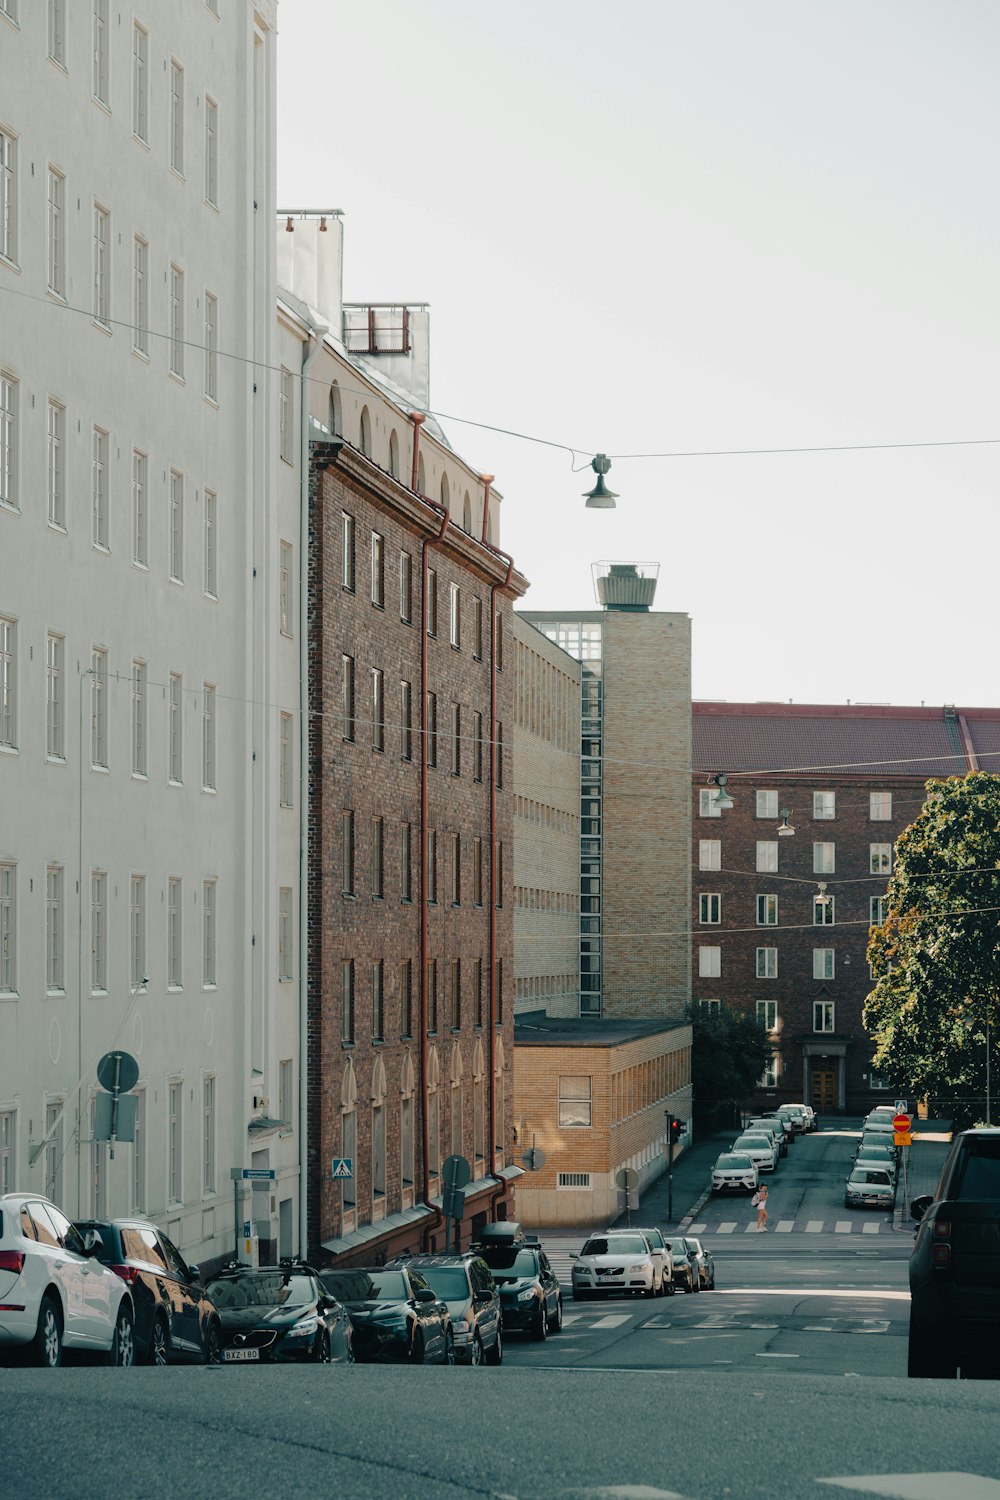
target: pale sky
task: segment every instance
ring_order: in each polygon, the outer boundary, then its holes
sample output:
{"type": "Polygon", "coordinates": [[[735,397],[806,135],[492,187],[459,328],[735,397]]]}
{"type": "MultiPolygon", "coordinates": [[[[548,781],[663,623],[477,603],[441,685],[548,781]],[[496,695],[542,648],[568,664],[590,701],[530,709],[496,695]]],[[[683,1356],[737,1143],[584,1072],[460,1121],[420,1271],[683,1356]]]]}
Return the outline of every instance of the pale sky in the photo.
{"type": "Polygon", "coordinates": [[[695,698],[998,705],[997,494],[1000,440],[1000,192],[1000,4],[989,0],[556,0],[281,0],[279,11],[278,207],[344,210],[346,299],[427,301],[431,308],[431,401],[454,447],[504,494],[502,544],[532,583],[525,604],[540,609],[595,609],[590,563],[609,558],[660,562],[656,607],[692,615],[695,698]],[[771,455],[647,458],[628,454],[955,442],[979,445],[771,455]],[[608,452],[617,510],[587,511],[581,496],[595,482],[589,458],[608,452]],[[485,423],[576,449],[574,474],[569,452],[464,424],[485,423]]]}

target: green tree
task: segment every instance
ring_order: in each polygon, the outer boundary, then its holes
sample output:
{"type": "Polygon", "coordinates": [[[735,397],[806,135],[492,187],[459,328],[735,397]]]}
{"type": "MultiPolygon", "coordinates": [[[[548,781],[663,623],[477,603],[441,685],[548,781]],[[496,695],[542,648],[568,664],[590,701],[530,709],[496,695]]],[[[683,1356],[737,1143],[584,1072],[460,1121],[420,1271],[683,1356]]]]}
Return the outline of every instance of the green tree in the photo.
{"type": "Polygon", "coordinates": [[[692,1082],[695,1113],[699,1118],[712,1123],[730,1122],[735,1116],[737,1108],[754,1090],[771,1057],[773,1046],[765,1025],[752,1015],[721,1005],[717,1008],[695,1007],[692,1012],[692,1082]]]}
{"type": "Polygon", "coordinates": [[[972,772],[968,777],[926,782],[926,801],[917,819],[897,838],[894,870],[887,890],[887,914],[881,927],[872,929],[867,953],[875,982],[865,1006],[864,1021],[876,1044],[873,1064],[900,1092],[935,1101],[936,1109],[944,1105],[959,1126],[981,1117],[986,1088],[987,1045],[996,1043],[1000,974],[1000,776],[972,772]]]}

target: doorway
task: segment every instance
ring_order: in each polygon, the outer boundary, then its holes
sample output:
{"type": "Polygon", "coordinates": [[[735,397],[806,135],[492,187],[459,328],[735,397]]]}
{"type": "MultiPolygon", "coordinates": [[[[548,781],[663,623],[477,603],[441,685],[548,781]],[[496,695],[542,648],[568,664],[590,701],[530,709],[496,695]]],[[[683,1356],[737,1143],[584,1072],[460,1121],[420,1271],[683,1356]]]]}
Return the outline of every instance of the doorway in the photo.
{"type": "Polygon", "coordinates": [[[834,1069],[813,1067],[811,1074],[811,1105],[818,1112],[828,1113],[836,1109],[836,1073],[834,1069]]]}

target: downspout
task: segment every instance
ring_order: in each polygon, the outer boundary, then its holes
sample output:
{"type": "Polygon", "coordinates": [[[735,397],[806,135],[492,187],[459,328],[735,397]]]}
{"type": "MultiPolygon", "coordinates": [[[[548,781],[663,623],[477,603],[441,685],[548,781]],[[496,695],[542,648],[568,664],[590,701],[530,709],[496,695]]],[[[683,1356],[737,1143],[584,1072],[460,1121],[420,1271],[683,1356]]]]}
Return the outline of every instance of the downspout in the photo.
{"type": "MultiPolygon", "coordinates": [[[[496,1007],[496,930],[497,890],[496,828],[497,686],[497,640],[496,595],[509,587],[514,567],[514,560],[509,554],[499,553],[508,562],[504,583],[492,585],[490,591],[490,762],[489,818],[490,840],[490,899],[488,952],[489,974],[489,1075],[491,1171],[495,1172],[497,1140],[495,1067],[496,1007]]],[[[490,1199],[490,1215],[492,1219],[496,1204],[506,1191],[506,1179],[501,1178],[490,1199]]],[[[484,476],[486,483],[486,499],[484,503],[484,530],[488,503],[489,477],[484,476]]],[[[502,1132],[503,1120],[498,1123],[502,1132]]]]}
{"type": "Polygon", "coordinates": [[[489,545],[488,531],[489,527],[489,510],[491,486],[494,478],[493,474],[484,474],[480,476],[484,484],[482,542],[489,545]]]}
{"type": "Polygon", "coordinates": [[[311,328],[312,337],[303,355],[300,377],[300,512],[298,581],[299,673],[299,914],[298,935],[299,1009],[299,1116],[298,1145],[299,1167],[299,1256],[308,1262],[308,1189],[309,1185],[308,1092],[308,912],[309,872],[309,609],[309,490],[310,486],[308,370],[321,349],[329,327],[318,323],[311,328]]]}
{"type": "Polygon", "coordinates": [[[419,440],[421,426],[426,419],[425,414],[413,411],[410,416],[413,432],[412,448],[411,481],[410,487],[413,492],[418,493],[419,440]]]}

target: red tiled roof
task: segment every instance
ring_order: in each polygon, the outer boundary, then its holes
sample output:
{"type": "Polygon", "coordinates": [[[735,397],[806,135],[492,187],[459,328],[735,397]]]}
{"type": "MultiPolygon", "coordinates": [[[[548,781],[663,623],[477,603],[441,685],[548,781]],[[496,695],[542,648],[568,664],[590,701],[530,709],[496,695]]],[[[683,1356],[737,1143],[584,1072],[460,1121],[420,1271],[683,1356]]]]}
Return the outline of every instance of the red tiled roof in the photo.
{"type": "Polygon", "coordinates": [[[1000,709],[957,709],[874,706],[694,702],[693,707],[693,771],[734,774],[754,772],[827,774],[833,779],[846,775],[928,778],[932,776],[963,775],[973,768],[1000,772],[1000,709]]]}

